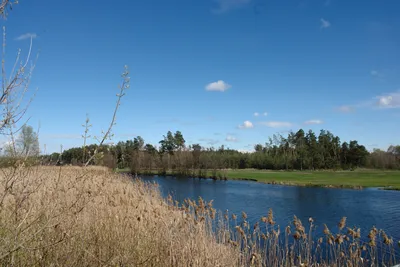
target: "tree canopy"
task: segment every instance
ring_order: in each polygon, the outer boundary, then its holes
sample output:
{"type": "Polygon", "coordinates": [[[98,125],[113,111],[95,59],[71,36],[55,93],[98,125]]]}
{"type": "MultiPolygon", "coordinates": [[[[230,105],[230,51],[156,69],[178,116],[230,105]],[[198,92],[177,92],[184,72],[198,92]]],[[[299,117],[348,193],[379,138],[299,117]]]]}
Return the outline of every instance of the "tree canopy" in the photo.
{"type": "MultiPolygon", "coordinates": [[[[194,144],[187,146],[183,134],[179,131],[174,132],[168,131],[158,143],[159,147],[148,143],[140,136],[135,137],[131,140],[121,141],[114,145],[104,145],[97,149],[106,155],[120,168],[134,168],[138,173],[144,170],[177,170],[182,171],[192,169],[210,169],[247,168],[281,170],[310,170],[333,169],[352,169],[361,167],[370,168],[400,169],[400,146],[390,146],[387,151],[377,150],[370,152],[356,140],[352,140],[341,142],[341,138],[326,130],[321,130],[318,134],[310,130],[306,131],[300,129],[296,132],[290,132],[285,136],[278,134],[274,134],[263,144],[255,144],[253,153],[245,153],[222,146],[217,149],[210,147],[203,147],[199,144],[194,144]]],[[[69,164],[83,161],[83,153],[87,153],[86,159],[96,149],[98,145],[89,145],[83,151],[82,147],[72,148],[63,152],[61,156],[64,162],[69,164]]]]}

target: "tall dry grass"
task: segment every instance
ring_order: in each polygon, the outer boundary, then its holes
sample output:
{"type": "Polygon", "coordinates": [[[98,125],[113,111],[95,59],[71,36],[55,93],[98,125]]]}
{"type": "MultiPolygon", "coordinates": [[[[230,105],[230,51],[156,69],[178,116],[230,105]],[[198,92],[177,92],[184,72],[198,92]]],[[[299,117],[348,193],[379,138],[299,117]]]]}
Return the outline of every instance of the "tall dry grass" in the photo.
{"type": "Polygon", "coordinates": [[[254,225],[250,225],[246,213],[240,215],[218,212],[213,208],[212,201],[208,203],[200,198],[196,201],[187,199],[184,203],[178,204],[170,197],[165,200],[160,195],[157,186],[112,173],[107,168],[53,167],[11,167],[1,169],[0,212],[0,265],[5,266],[288,266],[393,266],[397,260],[394,253],[395,242],[382,231],[374,228],[368,233],[362,233],[360,229],[346,228],[346,217],[338,223],[339,233],[333,233],[325,226],[324,237],[317,240],[313,237],[315,227],[312,217],[305,225],[295,216],[292,225],[282,230],[276,225],[272,209],[254,225]]]}
{"type": "Polygon", "coordinates": [[[183,207],[186,213],[193,214],[197,221],[206,221],[207,232],[214,232],[218,243],[226,244],[234,248],[240,256],[238,266],[284,266],[288,267],[301,266],[392,266],[400,261],[399,255],[395,251],[396,244],[383,230],[379,230],[374,227],[368,232],[361,233],[361,229],[346,227],[346,216],[338,222],[338,232],[334,233],[324,224],[324,237],[315,238],[316,226],[312,217],[305,225],[298,217],[294,216],[292,224],[287,226],[283,231],[276,224],[272,209],[255,224],[250,225],[246,213],[242,212],[240,216],[226,212],[216,215],[216,211],[212,206],[212,202],[208,203],[200,198],[197,202],[190,200],[185,200],[183,207]]]}
{"type": "Polygon", "coordinates": [[[232,266],[237,265],[239,256],[234,249],[217,243],[213,237],[207,234],[204,224],[196,222],[175,207],[171,207],[161,198],[156,186],[150,185],[114,174],[106,169],[96,168],[52,167],[18,168],[2,169],[0,179],[2,187],[0,193],[0,265],[5,266],[232,266]]]}

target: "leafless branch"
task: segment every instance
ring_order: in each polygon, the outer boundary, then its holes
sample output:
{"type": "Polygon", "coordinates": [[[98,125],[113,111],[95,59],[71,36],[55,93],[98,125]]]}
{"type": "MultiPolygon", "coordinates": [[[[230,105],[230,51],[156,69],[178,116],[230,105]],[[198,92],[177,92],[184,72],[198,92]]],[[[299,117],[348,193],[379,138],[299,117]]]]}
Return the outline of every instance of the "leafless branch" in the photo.
{"type": "MultiPolygon", "coordinates": [[[[2,80],[1,84],[2,88],[0,95],[0,106],[2,106],[2,112],[0,122],[0,133],[5,134],[10,136],[11,142],[9,149],[12,155],[16,157],[15,143],[15,139],[14,135],[20,130],[17,126],[25,116],[26,113],[32,101],[35,96],[36,92],[27,100],[26,97],[35,65],[36,60],[28,67],[32,55],[33,41],[32,36],[31,38],[27,56],[21,63],[21,50],[18,50],[11,72],[12,73],[7,74],[5,61],[6,55],[6,30],[4,26],[3,29],[2,69],[2,80]]],[[[0,6],[0,13],[2,6],[5,4],[4,0],[0,6]]]]}
{"type": "Polygon", "coordinates": [[[82,137],[84,138],[83,149],[83,154],[82,161],[83,165],[85,163],[86,155],[86,144],[87,138],[90,138],[90,135],[88,135],[89,129],[93,125],[89,124],[90,120],[88,114],[84,125],[81,126],[85,127],[84,135],[82,137]]]}
{"type": "Polygon", "coordinates": [[[98,148],[102,146],[105,140],[110,136],[112,129],[115,124],[117,112],[119,108],[122,97],[125,95],[125,90],[129,88],[130,84],[130,77],[128,77],[129,72],[127,66],[125,66],[125,70],[123,74],[122,75],[123,80],[122,83],[119,88],[119,93],[115,96],[117,96],[117,100],[113,115],[111,121],[107,130],[103,135],[100,141],[98,146],[95,150],[93,154],[86,163],[85,166],[89,165],[92,160],[94,159],[98,152],[98,148]]]}
{"type": "Polygon", "coordinates": [[[8,6],[11,10],[13,4],[17,4],[18,2],[17,0],[13,2],[9,0],[2,0],[0,6],[0,15],[1,15],[5,18],[7,14],[7,8],[8,6]]]}

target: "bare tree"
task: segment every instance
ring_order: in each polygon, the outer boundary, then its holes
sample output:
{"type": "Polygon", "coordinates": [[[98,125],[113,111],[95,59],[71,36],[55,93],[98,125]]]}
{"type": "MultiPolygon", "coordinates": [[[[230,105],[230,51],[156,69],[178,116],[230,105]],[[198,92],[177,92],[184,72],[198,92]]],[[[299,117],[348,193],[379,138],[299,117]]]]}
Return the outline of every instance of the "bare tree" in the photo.
{"type": "MultiPolygon", "coordinates": [[[[26,57],[23,57],[21,49],[18,50],[14,61],[9,65],[11,69],[7,69],[6,54],[7,39],[6,36],[6,28],[3,26],[3,41],[2,43],[3,47],[1,55],[2,59],[1,70],[0,111],[0,134],[6,135],[8,140],[5,150],[12,156],[18,156],[15,135],[22,129],[28,120],[22,121],[25,115],[29,106],[33,99],[34,95],[28,97],[27,95],[33,71],[35,67],[35,61],[31,62],[33,41],[34,36],[30,36],[30,42],[28,51],[26,57]]],[[[4,20],[8,15],[7,11],[12,9],[13,5],[19,2],[16,0],[0,0],[0,14],[4,20]]]]}
{"type": "MultiPolygon", "coordinates": [[[[29,106],[33,99],[34,95],[33,95],[27,99],[27,95],[31,78],[35,65],[31,60],[33,37],[30,38],[30,43],[28,53],[25,59],[21,59],[21,50],[18,50],[17,55],[10,73],[7,75],[6,66],[6,30],[3,26],[3,40],[2,63],[2,79],[1,83],[2,89],[0,93],[1,118],[0,119],[0,133],[9,135],[10,137],[11,148],[16,151],[14,134],[21,129],[16,126],[20,123],[26,113],[29,106]]],[[[26,121],[21,124],[25,125],[26,121]]]]}
{"type": "Polygon", "coordinates": [[[115,96],[117,96],[117,100],[113,115],[108,128],[105,132],[102,132],[102,137],[98,138],[97,139],[99,143],[98,147],[95,150],[93,154],[88,160],[85,165],[86,166],[90,164],[90,163],[94,158],[98,157],[99,148],[104,144],[105,140],[106,140],[112,137],[112,136],[111,132],[113,127],[116,123],[116,118],[117,112],[119,108],[122,97],[125,95],[125,91],[129,88],[130,84],[130,80],[128,68],[129,67],[125,66],[125,70],[122,75],[122,82],[120,86],[119,87],[119,93],[115,96]]]}
{"type": "Polygon", "coordinates": [[[2,0],[0,6],[0,15],[4,17],[2,18],[6,18],[7,14],[7,10],[8,8],[12,10],[13,3],[14,4],[18,4],[18,1],[17,0],[13,1],[7,0],[2,0]]]}

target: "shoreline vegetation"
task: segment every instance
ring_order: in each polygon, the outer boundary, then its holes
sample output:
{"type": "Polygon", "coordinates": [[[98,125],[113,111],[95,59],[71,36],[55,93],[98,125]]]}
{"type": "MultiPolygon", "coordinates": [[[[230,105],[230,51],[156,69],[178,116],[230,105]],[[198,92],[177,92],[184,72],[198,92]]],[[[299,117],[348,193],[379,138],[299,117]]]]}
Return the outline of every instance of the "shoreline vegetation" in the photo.
{"type": "Polygon", "coordinates": [[[217,149],[204,147],[198,144],[187,145],[182,133],[178,130],[173,134],[170,130],[159,142],[159,147],[146,142],[139,135],[131,140],[123,141],[110,145],[85,145],[49,155],[42,155],[41,160],[41,165],[80,165],[91,157],[93,161],[88,161],[85,165],[98,165],[120,170],[127,170],[134,175],[168,175],[184,177],[209,178],[220,180],[248,180],[271,184],[314,187],[342,188],[361,189],[367,187],[375,187],[381,189],[400,190],[400,146],[390,146],[387,151],[377,150],[370,152],[355,140],[348,142],[341,142],[339,137],[326,130],[321,130],[318,136],[312,129],[307,132],[301,129],[296,132],[289,132],[287,136],[275,135],[264,144],[255,144],[253,152],[245,152],[227,148],[223,145],[217,149]]]}
{"type": "Polygon", "coordinates": [[[140,135],[129,140],[108,144],[99,145],[93,144],[70,148],[59,153],[43,155],[41,160],[45,164],[66,164],[79,165],[90,157],[94,160],[86,164],[103,165],[112,168],[129,168],[135,173],[154,170],[172,170],[178,173],[187,172],[194,170],[221,170],[232,169],[236,170],[249,169],[282,171],[306,171],[339,170],[350,171],[360,169],[389,170],[400,170],[400,145],[392,145],[385,151],[377,149],[369,151],[355,140],[342,143],[339,137],[326,130],[321,130],[319,135],[311,130],[307,132],[301,129],[296,132],[289,132],[287,136],[274,135],[264,144],[257,144],[247,152],[229,148],[222,145],[218,148],[201,146],[200,144],[187,144],[180,130],[174,133],[170,131],[155,145],[146,142],[140,135]],[[94,152],[99,152],[97,157],[93,158],[94,152]]]}
{"type": "Polygon", "coordinates": [[[145,182],[118,174],[104,167],[36,166],[31,167],[2,168],[0,174],[0,183],[5,184],[9,181],[15,181],[10,190],[2,190],[0,235],[3,241],[0,245],[0,265],[5,266],[26,266],[34,264],[40,266],[75,266],[79,265],[94,266],[258,266],[381,266],[392,266],[400,261],[395,252],[399,244],[383,231],[373,227],[369,230],[356,228],[346,225],[346,217],[342,218],[334,229],[330,229],[325,225],[315,225],[312,217],[306,223],[294,216],[291,224],[283,228],[276,226],[273,210],[265,211],[265,215],[253,225],[249,222],[245,211],[240,214],[233,214],[213,209],[212,201],[207,202],[200,198],[196,200],[187,199],[182,203],[175,202],[172,197],[162,198],[157,184],[145,182]],[[324,227],[323,236],[318,238],[313,236],[316,227],[324,227]]]}
{"type": "MultiPolygon", "coordinates": [[[[152,176],[156,175],[163,176],[171,176],[206,179],[221,180],[240,180],[257,182],[276,185],[314,187],[333,188],[354,189],[361,190],[365,188],[378,188],[384,190],[391,190],[400,191],[400,171],[386,171],[363,169],[352,171],[330,171],[326,170],[320,171],[275,171],[248,169],[238,170],[226,169],[228,170],[209,171],[202,173],[198,171],[194,171],[190,174],[180,174],[173,171],[162,171],[156,170],[140,172],[132,175],[137,175],[152,176]]],[[[115,169],[115,172],[120,173],[133,174],[128,168],[123,169],[115,169]]]]}

